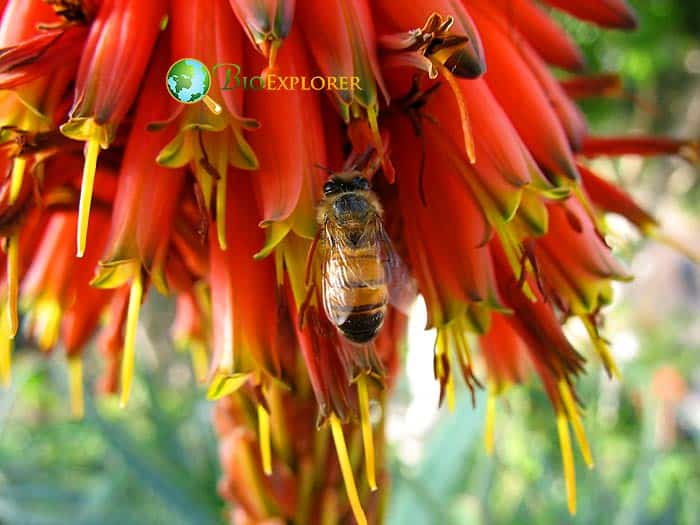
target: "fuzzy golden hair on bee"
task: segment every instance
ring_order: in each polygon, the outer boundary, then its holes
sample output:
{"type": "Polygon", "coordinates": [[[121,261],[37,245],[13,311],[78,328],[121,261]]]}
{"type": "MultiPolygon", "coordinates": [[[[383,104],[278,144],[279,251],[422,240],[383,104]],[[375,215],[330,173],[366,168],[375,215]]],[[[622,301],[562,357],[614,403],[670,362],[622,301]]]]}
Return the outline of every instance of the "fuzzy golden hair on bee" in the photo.
{"type": "Polygon", "coordinates": [[[317,215],[317,223],[323,227],[328,221],[344,223],[362,223],[382,218],[383,209],[377,195],[371,190],[369,182],[359,171],[348,171],[346,172],[333,173],[324,186],[324,196],[319,204],[317,215]]]}
{"type": "MultiPolygon", "coordinates": [[[[400,259],[394,250],[382,222],[383,209],[377,195],[372,191],[369,180],[358,170],[349,170],[332,174],[324,185],[324,195],[318,207],[317,218],[320,227],[317,246],[319,275],[324,309],[327,317],[342,334],[347,342],[360,346],[370,344],[381,330],[389,303],[403,311],[415,295],[413,283],[400,259]]],[[[314,247],[309,260],[313,260],[314,247]]]]}

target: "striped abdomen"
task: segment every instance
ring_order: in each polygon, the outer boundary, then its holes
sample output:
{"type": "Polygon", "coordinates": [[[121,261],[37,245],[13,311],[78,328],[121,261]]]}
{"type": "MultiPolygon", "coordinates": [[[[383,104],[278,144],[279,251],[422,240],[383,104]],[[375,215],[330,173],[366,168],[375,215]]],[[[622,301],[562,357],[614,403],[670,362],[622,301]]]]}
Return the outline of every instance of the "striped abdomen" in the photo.
{"type": "Polygon", "coordinates": [[[383,325],[388,299],[388,291],[383,263],[378,256],[375,247],[368,246],[357,248],[346,247],[343,256],[333,253],[327,262],[329,272],[335,272],[343,277],[334,280],[333,300],[327,302],[329,317],[335,320],[338,327],[348,340],[357,343],[366,343],[374,339],[383,325]]]}

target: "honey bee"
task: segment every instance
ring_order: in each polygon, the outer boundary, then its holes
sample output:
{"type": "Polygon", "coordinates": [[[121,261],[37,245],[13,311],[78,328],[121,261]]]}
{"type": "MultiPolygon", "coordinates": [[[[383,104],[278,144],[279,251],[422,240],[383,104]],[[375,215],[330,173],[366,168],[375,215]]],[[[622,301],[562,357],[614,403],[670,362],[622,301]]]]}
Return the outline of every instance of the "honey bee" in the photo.
{"type": "Polygon", "coordinates": [[[319,205],[317,218],[320,229],[317,248],[320,256],[321,288],[324,309],[328,318],[350,342],[358,344],[369,344],[378,334],[383,324],[388,304],[394,305],[405,313],[415,296],[415,285],[402,261],[393,248],[382,221],[383,209],[367,178],[360,171],[350,170],[332,174],[324,186],[324,195],[319,205]]]}

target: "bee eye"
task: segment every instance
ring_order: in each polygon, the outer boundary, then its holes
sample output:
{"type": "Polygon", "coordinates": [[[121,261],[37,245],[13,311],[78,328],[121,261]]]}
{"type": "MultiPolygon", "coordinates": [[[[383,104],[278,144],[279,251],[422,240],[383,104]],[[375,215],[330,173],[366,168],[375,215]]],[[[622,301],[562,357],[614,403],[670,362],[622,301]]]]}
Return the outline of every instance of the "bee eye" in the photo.
{"type": "Polygon", "coordinates": [[[332,180],[329,180],[325,182],[323,189],[324,195],[327,196],[334,194],[339,192],[339,187],[337,182],[332,180]]]}

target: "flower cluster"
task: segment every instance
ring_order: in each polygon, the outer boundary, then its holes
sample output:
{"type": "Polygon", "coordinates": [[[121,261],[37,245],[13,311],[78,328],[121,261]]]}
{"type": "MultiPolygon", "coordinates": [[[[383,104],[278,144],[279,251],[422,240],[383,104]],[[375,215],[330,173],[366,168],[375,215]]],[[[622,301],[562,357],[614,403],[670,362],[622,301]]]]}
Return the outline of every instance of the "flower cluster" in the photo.
{"type": "MultiPolygon", "coordinates": [[[[12,341],[20,326],[45,352],[62,345],[71,376],[73,412],[82,413],[82,351],[95,331],[106,363],[100,389],[129,400],[135,363],[135,336],[141,304],[152,286],[177,300],[174,341],[191,351],[198,377],[209,382],[209,398],[222,400],[216,415],[224,466],[221,494],[238,503],[235,523],[258,523],[271,518],[316,524],[308,505],[316,489],[343,482],[348,496],[319,491],[326,523],[345,523],[352,515],[337,502],[345,496],[356,522],[379,521],[381,502],[367,491],[377,487],[370,403],[382,403],[399,366],[406,316],[390,305],[379,338],[364,347],[350,345],[328,319],[310,271],[318,229],[316,210],[328,175],[319,165],[336,171],[359,163],[384,209],[384,227],[410,270],[429,312],[428,328],[437,329],[433,369],[448,405],[453,405],[456,369],[470,388],[488,387],[487,447],[492,447],[495,396],[532,372],[538,375],[556,412],[571,513],[576,511],[571,428],[587,465],[593,465],[573,384],[585,361],[561,330],[566,319],[579,317],[610,375],[617,372],[600,329],[601,309],[612,300],[612,282],[631,278],[606,245],[604,212],[620,213],[647,235],[662,237],[657,221],[619,189],[589,169],[585,159],[598,155],[673,154],[698,162],[698,143],[683,140],[591,136],[575,99],[614,93],[621,86],[617,77],[574,76],[584,68],[581,52],[537,2],[524,0],[3,0],[0,37],[0,233],[4,247],[0,326],[0,377],[9,382],[12,341]],[[213,70],[207,103],[181,104],[168,95],[164,81],[171,63],[189,56],[207,65],[238,64],[246,75],[276,78],[353,78],[336,90],[226,89],[225,68],[213,70]],[[326,457],[327,440],[311,437],[315,426],[335,443],[339,470],[319,470],[313,462],[326,457]],[[355,438],[364,444],[365,474],[358,472],[355,438]],[[475,358],[484,362],[485,376],[476,378],[475,358]],[[572,72],[561,81],[548,66],[572,72]]],[[[624,0],[545,0],[550,6],[600,26],[630,29],[637,20],[624,0]]]]}

